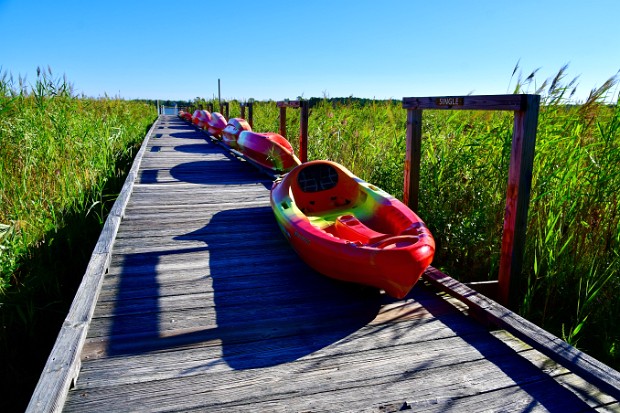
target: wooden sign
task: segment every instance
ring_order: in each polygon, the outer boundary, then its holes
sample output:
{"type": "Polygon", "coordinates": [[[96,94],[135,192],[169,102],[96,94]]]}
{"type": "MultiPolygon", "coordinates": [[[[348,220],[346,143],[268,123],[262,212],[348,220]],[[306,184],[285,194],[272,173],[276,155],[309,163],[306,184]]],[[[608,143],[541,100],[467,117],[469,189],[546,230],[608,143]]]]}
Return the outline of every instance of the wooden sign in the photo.
{"type": "Polygon", "coordinates": [[[450,106],[448,107],[457,106],[463,106],[464,104],[464,98],[462,97],[439,97],[435,99],[435,102],[437,106],[450,106]]]}

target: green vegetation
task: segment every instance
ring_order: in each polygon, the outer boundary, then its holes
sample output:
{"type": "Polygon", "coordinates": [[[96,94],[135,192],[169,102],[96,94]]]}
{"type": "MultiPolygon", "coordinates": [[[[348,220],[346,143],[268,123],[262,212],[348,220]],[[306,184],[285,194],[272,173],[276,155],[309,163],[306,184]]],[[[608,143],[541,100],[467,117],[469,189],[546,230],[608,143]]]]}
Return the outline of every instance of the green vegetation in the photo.
{"type": "Polygon", "coordinates": [[[96,99],[75,96],[71,86],[65,79],[56,79],[49,70],[39,71],[34,85],[28,87],[21,78],[17,82],[7,73],[0,74],[0,323],[1,380],[3,388],[13,394],[8,398],[17,403],[19,396],[29,398],[83,274],[105,219],[145,133],[156,118],[156,108],[145,103],[124,101],[107,97],[96,99]]]}

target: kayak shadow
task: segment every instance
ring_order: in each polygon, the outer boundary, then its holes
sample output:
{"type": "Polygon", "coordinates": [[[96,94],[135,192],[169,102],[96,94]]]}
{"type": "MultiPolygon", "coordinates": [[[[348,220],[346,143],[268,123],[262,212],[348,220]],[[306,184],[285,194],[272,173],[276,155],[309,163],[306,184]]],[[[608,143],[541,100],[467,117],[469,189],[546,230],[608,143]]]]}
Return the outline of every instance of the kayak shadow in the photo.
{"type": "Polygon", "coordinates": [[[256,169],[250,165],[240,161],[231,156],[218,160],[209,160],[188,162],[180,164],[170,169],[170,173],[171,177],[178,181],[195,184],[206,185],[232,185],[261,184],[266,189],[270,189],[272,185],[273,181],[263,175],[256,169]]]}
{"type": "Polygon", "coordinates": [[[217,328],[215,335],[221,340],[224,361],[233,369],[248,369],[272,366],[296,360],[341,340],[366,325],[377,316],[381,303],[381,296],[377,290],[349,283],[338,282],[318,274],[299,259],[281,234],[269,207],[231,209],[216,213],[202,229],[174,238],[180,241],[199,241],[205,243],[209,251],[209,266],[213,289],[217,328]]]}
{"type": "Polygon", "coordinates": [[[183,128],[186,129],[182,132],[174,132],[169,134],[169,136],[173,138],[184,139],[199,139],[204,140],[206,136],[202,133],[198,131],[187,131],[187,128],[183,128]]]}

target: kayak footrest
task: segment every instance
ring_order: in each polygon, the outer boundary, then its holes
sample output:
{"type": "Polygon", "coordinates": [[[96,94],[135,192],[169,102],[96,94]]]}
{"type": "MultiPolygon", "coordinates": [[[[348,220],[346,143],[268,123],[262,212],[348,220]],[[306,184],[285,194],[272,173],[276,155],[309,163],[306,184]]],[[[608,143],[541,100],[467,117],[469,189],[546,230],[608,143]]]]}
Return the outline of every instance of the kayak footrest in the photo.
{"type": "Polygon", "coordinates": [[[364,224],[356,217],[350,214],[339,216],[336,220],[335,225],[336,235],[341,238],[355,242],[358,241],[364,244],[372,244],[390,236],[389,234],[386,234],[375,231],[364,224]]]}

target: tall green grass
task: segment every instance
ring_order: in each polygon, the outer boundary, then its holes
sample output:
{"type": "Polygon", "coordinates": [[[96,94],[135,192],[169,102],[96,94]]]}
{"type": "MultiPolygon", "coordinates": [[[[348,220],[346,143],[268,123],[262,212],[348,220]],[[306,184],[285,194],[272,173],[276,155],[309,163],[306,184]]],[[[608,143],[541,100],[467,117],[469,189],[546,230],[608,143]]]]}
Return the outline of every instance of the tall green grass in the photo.
{"type": "MultiPolygon", "coordinates": [[[[37,77],[31,86],[21,77],[16,80],[7,73],[0,74],[0,323],[0,345],[3,389],[12,389],[9,399],[16,400],[27,388],[31,392],[82,276],[98,235],[130,164],[148,128],[157,117],[156,108],[147,104],[106,97],[96,99],[76,96],[70,83],[64,78],[55,77],[49,70],[37,70],[37,77]]],[[[8,400],[2,398],[0,405],[8,400]]]]}

